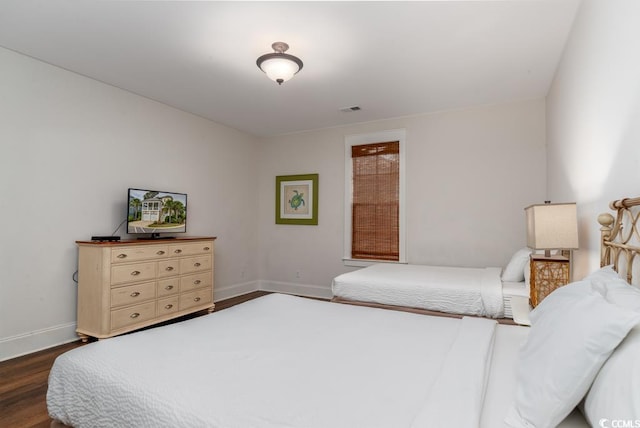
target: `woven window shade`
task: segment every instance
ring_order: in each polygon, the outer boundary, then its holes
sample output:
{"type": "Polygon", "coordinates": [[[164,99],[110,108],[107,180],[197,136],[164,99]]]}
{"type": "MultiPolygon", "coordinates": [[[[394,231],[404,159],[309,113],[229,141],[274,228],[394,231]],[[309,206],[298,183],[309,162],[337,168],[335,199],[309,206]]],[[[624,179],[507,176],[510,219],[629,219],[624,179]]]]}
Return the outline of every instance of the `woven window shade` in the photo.
{"type": "Polygon", "coordinates": [[[352,259],[365,259],[399,261],[399,141],[352,146],[353,177],[352,226],[352,259]]]}

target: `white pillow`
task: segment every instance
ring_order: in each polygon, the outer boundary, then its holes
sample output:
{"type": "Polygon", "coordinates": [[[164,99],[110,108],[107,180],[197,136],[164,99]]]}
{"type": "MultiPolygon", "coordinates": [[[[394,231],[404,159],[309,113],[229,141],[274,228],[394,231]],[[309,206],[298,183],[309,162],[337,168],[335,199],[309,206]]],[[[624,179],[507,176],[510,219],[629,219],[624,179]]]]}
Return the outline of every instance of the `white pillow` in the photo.
{"type": "Polygon", "coordinates": [[[602,295],[592,288],[589,281],[582,281],[564,286],[554,291],[530,314],[532,325],[527,341],[519,353],[519,364],[516,369],[517,383],[514,401],[505,419],[508,426],[520,428],[537,428],[556,427],[575,407],[584,397],[599,370],[614,349],[634,326],[640,322],[640,313],[626,310],[606,301],[602,295]]]}
{"type": "MultiPolygon", "coordinates": [[[[627,420],[640,421],[640,346],[640,325],[631,330],[626,337],[609,358],[598,373],[584,401],[583,413],[592,426],[598,426],[602,419],[615,420],[627,420]]],[[[605,299],[611,303],[633,311],[640,312],[640,289],[630,285],[622,279],[610,268],[603,268],[594,275],[590,275],[594,288],[600,288],[604,293],[605,299]]]]}
{"type": "Polygon", "coordinates": [[[626,281],[618,277],[613,279],[605,280],[599,277],[595,277],[591,281],[593,288],[595,289],[603,295],[607,301],[622,308],[640,312],[640,289],[627,283],[626,281]]]}
{"type": "Polygon", "coordinates": [[[511,282],[521,282],[525,280],[524,273],[525,266],[527,262],[532,251],[530,248],[523,248],[514,253],[507,266],[505,268],[502,274],[502,281],[511,282]]]}
{"type": "Polygon", "coordinates": [[[634,310],[640,310],[640,302],[638,299],[640,289],[637,286],[631,285],[612,268],[614,267],[610,265],[602,268],[586,276],[584,280],[589,280],[605,297],[607,300],[626,308],[634,310]]]}
{"type": "Polygon", "coordinates": [[[583,413],[591,425],[597,427],[602,419],[615,420],[640,420],[640,358],[640,327],[636,327],[630,331],[627,336],[601,368],[592,385],[584,401],[583,413]]]}
{"type": "Polygon", "coordinates": [[[577,300],[594,291],[591,282],[585,280],[581,281],[577,281],[556,289],[551,293],[531,311],[530,316],[531,319],[545,318],[544,313],[561,311],[573,305],[571,304],[577,300]],[[556,296],[549,302],[547,302],[547,298],[552,295],[556,296]]]}
{"type": "Polygon", "coordinates": [[[612,265],[608,265],[597,270],[587,275],[583,280],[592,280],[598,278],[605,280],[609,281],[607,280],[621,279],[620,275],[615,271],[612,265]]]}

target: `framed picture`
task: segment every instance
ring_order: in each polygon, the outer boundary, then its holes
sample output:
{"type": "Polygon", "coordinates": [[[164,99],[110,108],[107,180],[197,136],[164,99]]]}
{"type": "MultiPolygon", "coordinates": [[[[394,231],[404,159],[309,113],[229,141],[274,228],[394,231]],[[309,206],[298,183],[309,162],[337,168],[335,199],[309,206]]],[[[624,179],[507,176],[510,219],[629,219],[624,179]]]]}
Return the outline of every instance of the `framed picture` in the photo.
{"type": "Polygon", "coordinates": [[[313,225],[318,225],[318,174],[306,174],[302,175],[276,176],[276,224],[313,225]]]}

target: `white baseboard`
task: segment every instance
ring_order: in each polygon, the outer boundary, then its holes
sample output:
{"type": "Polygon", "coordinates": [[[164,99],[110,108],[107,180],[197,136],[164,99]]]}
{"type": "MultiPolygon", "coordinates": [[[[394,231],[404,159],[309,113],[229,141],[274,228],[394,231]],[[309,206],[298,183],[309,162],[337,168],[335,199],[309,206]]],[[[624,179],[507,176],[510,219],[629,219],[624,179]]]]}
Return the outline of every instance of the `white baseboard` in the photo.
{"type": "Polygon", "coordinates": [[[325,287],[316,285],[312,285],[295,283],[272,281],[264,281],[260,281],[260,290],[266,291],[283,293],[304,296],[310,297],[330,299],[333,297],[332,292],[330,287],[325,287]]]}
{"type": "Polygon", "coordinates": [[[76,323],[69,323],[14,336],[0,339],[0,361],[3,361],[56,346],[75,341],[79,339],[76,333],[76,323]]]}
{"type": "Polygon", "coordinates": [[[259,290],[259,281],[255,280],[257,281],[252,281],[233,285],[221,288],[215,287],[214,290],[214,301],[216,302],[249,293],[254,292],[259,290]]]}

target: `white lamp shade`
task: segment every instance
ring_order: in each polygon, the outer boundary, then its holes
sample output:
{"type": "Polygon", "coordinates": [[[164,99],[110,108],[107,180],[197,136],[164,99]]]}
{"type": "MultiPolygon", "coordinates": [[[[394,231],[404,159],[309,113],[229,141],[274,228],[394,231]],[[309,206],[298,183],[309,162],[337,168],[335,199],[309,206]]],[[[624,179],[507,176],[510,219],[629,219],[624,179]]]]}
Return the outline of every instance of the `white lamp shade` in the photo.
{"type": "Polygon", "coordinates": [[[575,203],[563,203],[561,204],[545,204],[533,205],[525,208],[527,225],[527,246],[533,249],[547,250],[556,249],[563,249],[567,250],[578,249],[578,241],[577,212],[575,203]]]}
{"type": "Polygon", "coordinates": [[[260,64],[260,67],[271,80],[278,82],[278,81],[285,82],[291,79],[300,69],[298,65],[293,61],[283,57],[278,57],[274,58],[271,58],[264,61],[260,64]]]}

